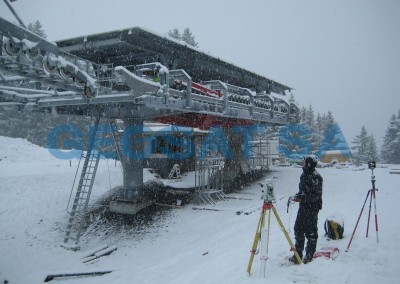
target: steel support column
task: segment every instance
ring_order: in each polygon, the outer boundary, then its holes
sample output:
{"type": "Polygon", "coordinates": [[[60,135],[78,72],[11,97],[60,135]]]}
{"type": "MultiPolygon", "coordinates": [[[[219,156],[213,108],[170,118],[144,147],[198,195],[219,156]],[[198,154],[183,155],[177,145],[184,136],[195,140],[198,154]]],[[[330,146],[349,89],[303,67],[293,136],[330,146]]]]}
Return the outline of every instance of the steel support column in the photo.
{"type": "Polygon", "coordinates": [[[144,150],[143,139],[143,120],[139,118],[130,118],[124,120],[125,128],[125,135],[127,135],[124,142],[128,144],[124,146],[124,153],[126,157],[125,162],[123,166],[123,185],[125,193],[125,199],[135,201],[139,201],[143,200],[144,195],[143,188],[143,159],[144,155],[143,150],[144,150]]]}

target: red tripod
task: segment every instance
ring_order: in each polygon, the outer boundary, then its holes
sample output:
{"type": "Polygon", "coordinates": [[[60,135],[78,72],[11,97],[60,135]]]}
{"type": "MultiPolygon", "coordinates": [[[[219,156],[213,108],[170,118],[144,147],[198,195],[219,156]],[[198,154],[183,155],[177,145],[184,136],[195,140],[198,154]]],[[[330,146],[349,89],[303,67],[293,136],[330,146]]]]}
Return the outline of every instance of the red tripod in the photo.
{"type": "Polygon", "coordinates": [[[372,185],[372,189],[368,190],[368,192],[365,200],[360,213],[355,227],[352,234],[351,238],[347,247],[346,252],[348,252],[350,246],[356,230],[362,214],[366,203],[368,199],[368,197],[370,197],[369,208],[368,220],[366,233],[366,237],[368,237],[369,228],[371,211],[372,199],[374,200],[375,225],[376,231],[376,236],[377,242],[379,242],[378,233],[378,222],[376,204],[376,195],[375,193],[378,189],[375,188],[375,181],[374,170],[376,166],[375,161],[370,161],[372,162],[368,162],[369,168],[371,169],[372,173],[371,179],[372,185]]]}

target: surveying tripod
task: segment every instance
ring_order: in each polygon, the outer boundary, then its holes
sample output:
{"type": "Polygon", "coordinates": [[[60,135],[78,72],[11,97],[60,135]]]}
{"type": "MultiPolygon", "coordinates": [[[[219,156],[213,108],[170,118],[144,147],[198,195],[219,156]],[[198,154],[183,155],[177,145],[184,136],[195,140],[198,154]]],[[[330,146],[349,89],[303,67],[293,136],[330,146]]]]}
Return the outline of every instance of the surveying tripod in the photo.
{"type": "MultiPolygon", "coordinates": [[[[263,237],[263,233],[264,231],[266,214],[268,213],[267,241],[266,250],[266,255],[262,259],[264,267],[264,278],[265,276],[265,263],[268,258],[268,253],[269,237],[270,229],[271,209],[274,214],[278,222],[278,223],[286,238],[292,251],[293,251],[297,261],[301,265],[302,261],[293,244],[290,237],[285,228],[273,204],[275,202],[275,198],[273,192],[273,188],[272,183],[270,183],[268,179],[266,183],[267,189],[267,193],[263,192],[263,198],[264,200],[260,217],[256,231],[254,240],[253,245],[251,250],[251,254],[247,269],[247,273],[251,274],[251,270],[254,258],[255,255],[259,253],[259,245],[263,237]]],[[[262,187],[264,185],[260,184],[262,187]]]]}
{"type": "Polygon", "coordinates": [[[375,188],[375,179],[374,170],[376,166],[376,165],[375,161],[369,161],[368,163],[369,169],[371,169],[372,173],[371,177],[372,189],[368,190],[368,192],[363,205],[354,229],[351,238],[347,247],[346,252],[348,252],[356,230],[362,214],[366,203],[368,199],[368,197],[370,197],[369,204],[369,209],[367,225],[366,236],[368,239],[368,236],[370,220],[371,211],[372,199],[374,200],[374,210],[375,218],[376,238],[377,242],[379,242],[378,233],[378,222],[376,204],[376,195],[375,193],[378,189],[375,188]]]}

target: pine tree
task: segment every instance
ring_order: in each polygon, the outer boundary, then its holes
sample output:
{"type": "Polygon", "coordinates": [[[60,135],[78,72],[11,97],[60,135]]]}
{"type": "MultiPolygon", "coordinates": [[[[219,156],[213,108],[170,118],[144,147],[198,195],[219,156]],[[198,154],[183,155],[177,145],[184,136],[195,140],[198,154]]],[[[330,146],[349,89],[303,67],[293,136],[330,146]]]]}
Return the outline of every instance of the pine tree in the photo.
{"type": "Polygon", "coordinates": [[[177,40],[182,40],[182,36],[177,28],[174,28],[171,32],[171,29],[168,33],[168,36],[177,40]]]}
{"type": "Polygon", "coordinates": [[[309,129],[310,133],[308,137],[308,142],[312,145],[312,149],[313,153],[320,153],[321,155],[322,151],[331,150],[341,150],[343,149],[338,149],[336,144],[330,145],[325,144],[327,143],[333,143],[332,137],[335,137],[335,135],[339,135],[341,141],[343,141],[347,148],[346,150],[349,154],[349,149],[339,126],[335,121],[332,112],[329,111],[328,114],[323,114],[322,117],[319,113],[315,119],[314,110],[311,104],[308,108],[302,107],[300,114],[300,122],[305,128],[309,129]],[[332,130],[334,129],[338,129],[338,133],[333,133],[332,130]],[[331,137],[327,137],[327,135],[331,135],[331,137]]]}
{"type": "Polygon", "coordinates": [[[356,164],[358,164],[367,163],[369,159],[367,150],[368,148],[368,143],[369,137],[366,129],[363,125],[361,131],[359,135],[355,137],[352,143],[354,145],[352,148],[353,152],[353,156],[355,160],[356,164]]]}
{"type": "Polygon", "coordinates": [[[36,20],[35,22],[31,23],[29,23],[27,27],[28,29],[29,30],[35,34],[45,39],[47,38],[47,36],[40,21],[36,20]]]}
{"type": "Polygon", "coordinates": [[[306,114],[307,110],[305,106],[302,106],[301,110],[300,108],[300,120],[301,124],[303,122],[305,122],[306,118],[306,114]]]}
{"type": "Polygon", "coordinates": [[[378,152],[375,139],[373,135],[371,134],[367,137],[367,141],[366,146],[367,146],[366,151],[366,156],[369,158],[366,160],[370,161],[371,160],[376,161],[379,159],[378,154],[378,152]]]}
{"type": "Polygon", "coordinates": [[[316,145],[317,145],[316,150],[319,151],[320,151],[322,141],[323,141],[325,137],[326,127],[323,118],[319,112],[315,120],[315,127],[316,145]]]}
{"type": "Polygon", "coordinates": [[[291,124],[281,127],[279,134],[279,152],[285,156],[294,159],[305,156],[312,153],[312,146],[310,142],[310,136],[311,132],[307,127],[301,124],[291,124]]]}
{"type": "Polygon", "coordinates": [[[198,47],[198,42],[195,41],[195,37],[192,33],[188,27],[186,28],[185,28],[182,34],[181,34],[177,28],[172,29],[174,30],[169,30],[168,35],[169,36],[174,39],[183,41],[188,44],[195,47],[198,47]]]}
{"type": "Polygon", "coordinates": [[[184,31],[182,35],[182,40],[188,44],[195,47],[198,47],[198,42],[195,41],[195,37],[192,33],[188,27],[184,29],[184,31]]]}
{"type": "Polygon", "coordinates": [[[387,163],[400,164],[400,109],[398,115],[398,117],[394,113],[391,117],[389,121],[389,125],[386,130],[382,147],[381,155],[383,162],[387,163]]]}
{"type": "Polygon", "coordinates": [[[308,135],[303,138],[307,138],[307,142],[312,145],[312,151],[313,151],[317,148],[318,140],[318,134],[315,130],[315,122],[314,111],[312,105],[309,105],[308,108],[303,107],[301,117],[302,118],[300,124],[309,131],[309,135],[308,135]]]}
{"type": "Polygon", "coordinates": [[[322,115],[318,113],[316,119],[312,105],[309,105],[307,108],[303,106],[300,111],[300,124],[297,126],[291,125],[282,127],[279,134],[280,142],[280,152],[287,156],[294,156],[294,154],[299,154],[301,155],[315,153],[319,158],[325,151],[334,150],[340,150],[343,154],[350,158],[352,155],[349,147],[338,123],[337,124],[331,111],[322,115]]]}
{"type": "Polygon", "coordinates": [[[314,128],[314,124],[315,120],[314,111],[312,105],[309,105],[309,106],[306,111],[305,117],[305,121],[306,125],[308,125],[309,128],[312,129],[314,128]]]}
{"type": "Polygon", "coordinates": [[[335,124],[335,120],[333,116],[333,113],[330,111],[329,110],[326,117],[326,121],[327,125],[331,125],[335,124]]]}

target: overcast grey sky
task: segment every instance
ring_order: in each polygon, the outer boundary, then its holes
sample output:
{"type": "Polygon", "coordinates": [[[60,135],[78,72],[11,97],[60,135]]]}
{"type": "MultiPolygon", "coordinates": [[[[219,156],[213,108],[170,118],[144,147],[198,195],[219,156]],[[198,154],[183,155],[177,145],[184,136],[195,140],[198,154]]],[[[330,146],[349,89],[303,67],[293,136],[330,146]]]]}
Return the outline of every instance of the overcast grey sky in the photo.
{"type": "MultiPolygon", "coordinates": [[[[400,77],[400,1],[396,0],[234,0],[203,0],[199,1],[183,0],[153,0],[149,1],[123,0],[20,0],[11,3],[25,24],[38,20],[42,23],[49,40],[54,41],[83,35],[139,26],[163,35],[175,27],[182,31],[186,27],[190,28],[199,43],[199,48],[225,60],[292,87],[297,101],[301,106],[313,105],[315,114],[331,111],[342,129],[349,146],[364,124],[368,133],[372,133],[380,146],[391,115],[400,109],[400,95],[397,87],[400,77]]],[[[2,0],[0,6],[0,17],[17,22],[2,0]]]]}

